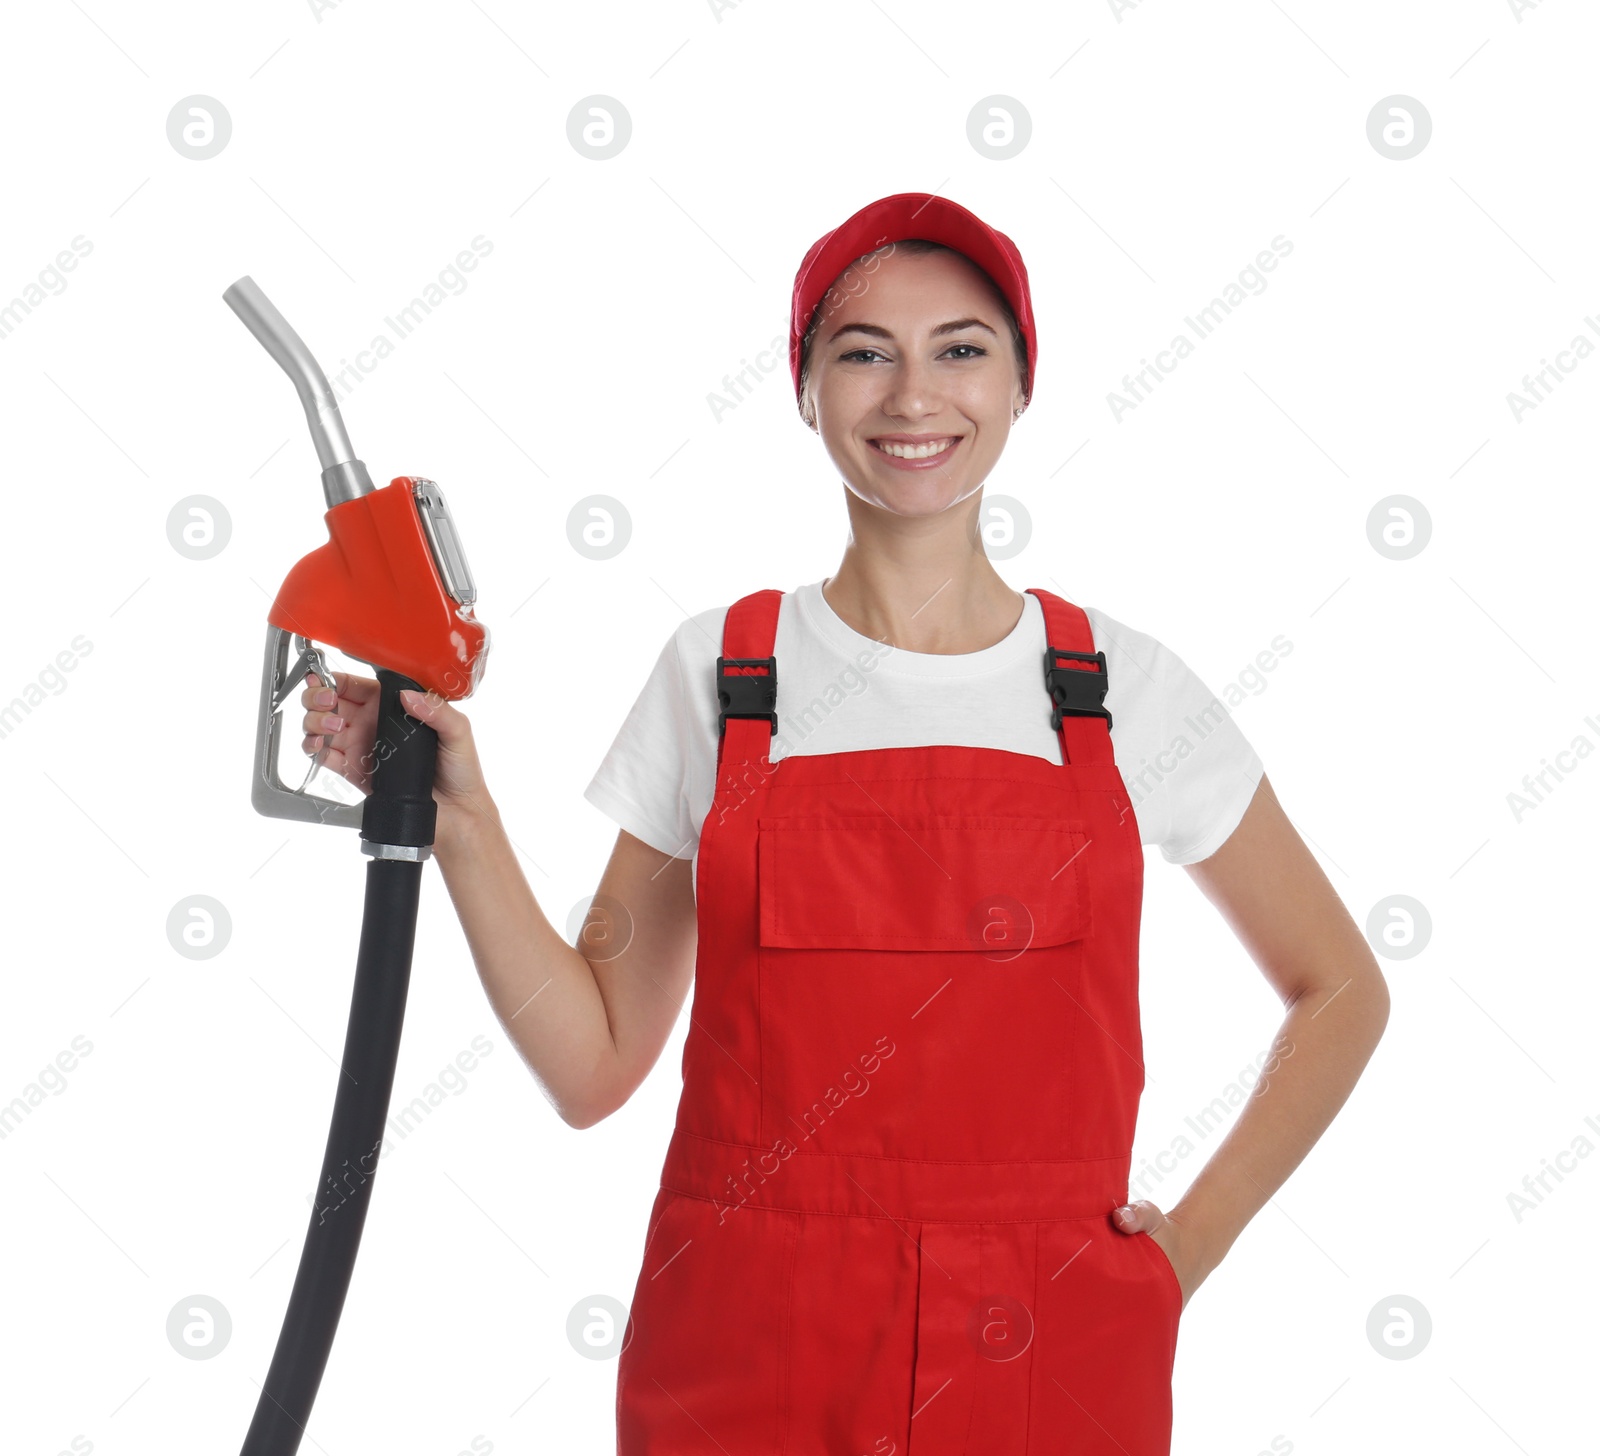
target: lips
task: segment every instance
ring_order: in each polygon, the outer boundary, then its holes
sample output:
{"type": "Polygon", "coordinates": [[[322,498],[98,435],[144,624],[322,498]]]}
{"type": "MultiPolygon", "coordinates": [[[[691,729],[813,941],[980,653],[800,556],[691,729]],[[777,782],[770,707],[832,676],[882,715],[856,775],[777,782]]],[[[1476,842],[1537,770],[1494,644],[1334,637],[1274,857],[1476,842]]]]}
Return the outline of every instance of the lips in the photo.
{"type": "Polygon", "coordinates": [[[892,458],[906,460],[934,459],[946,454],[958,444],[962,437],[949,435],[922,435],[918,436],[892,435],[870,439],[869,443],[876,449],[892,458]]]}

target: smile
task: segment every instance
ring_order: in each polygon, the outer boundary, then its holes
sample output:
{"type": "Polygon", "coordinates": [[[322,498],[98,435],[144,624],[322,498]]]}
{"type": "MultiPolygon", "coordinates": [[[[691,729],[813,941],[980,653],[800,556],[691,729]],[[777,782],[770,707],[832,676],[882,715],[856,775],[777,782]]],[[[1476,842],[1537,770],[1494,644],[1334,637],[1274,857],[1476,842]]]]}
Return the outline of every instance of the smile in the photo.
{"type": "Polygon", "coordinates": [[[913,445],[892,441],[874,440],[869,442],[879,451],[897,459],[918,460],[934,458],[947,452],[958,443],[961,437],[955,436],[913,445]]]}

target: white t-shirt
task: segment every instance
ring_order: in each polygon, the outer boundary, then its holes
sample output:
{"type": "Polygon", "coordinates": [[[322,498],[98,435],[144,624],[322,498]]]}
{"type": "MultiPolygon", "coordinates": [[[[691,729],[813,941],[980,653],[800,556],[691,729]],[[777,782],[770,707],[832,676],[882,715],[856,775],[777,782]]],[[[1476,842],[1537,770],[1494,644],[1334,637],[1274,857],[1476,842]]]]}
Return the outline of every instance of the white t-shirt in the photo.
{"type": "MultiPolygon", "coordinates": [[[[783,594],[772,651],[778,668],[777,728],[768,753],[773,764],[788,755],[944,744],[991,747],[1063,762],[1043,670],[1046,636],[1042,606],[1029,592],[1019,622],[1002,641],[966,654],[927,654],[896,649],[853,630],[828,605],[820,581],[783,594]]],[[[1190,864],[1213,854],[1238,824],[1264,771],[1261,761],[1221,701],[1179,657],[1155,639],[1085,606],[1096,648],[1105,652],[1113,755],[1128,789],[1143,843],[1157,845],[1168,862],[1190,864]]],[[[686,618],[667,640],[632,709],[585,791],[585,798],[639,839],[672,856],[696,858],[700,828],[711,807],[716,773],[717,721],[716,672],[727,606],[686,618]]]]}

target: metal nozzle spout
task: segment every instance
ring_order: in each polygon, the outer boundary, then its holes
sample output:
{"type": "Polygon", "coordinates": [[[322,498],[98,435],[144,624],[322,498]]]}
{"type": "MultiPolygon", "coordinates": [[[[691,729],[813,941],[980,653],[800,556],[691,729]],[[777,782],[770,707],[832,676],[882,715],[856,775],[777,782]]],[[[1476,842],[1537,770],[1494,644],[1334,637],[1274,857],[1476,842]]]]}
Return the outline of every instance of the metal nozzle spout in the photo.
{"type": "Polygon", "coordinates": [[[225,290],[222,297],[291,379],[301,399],[322,472],[324,491],[329,507],[362,496],[374,488],[365,466],[355,455],[331,387],[311,351],[248,274],[225,290]]]}

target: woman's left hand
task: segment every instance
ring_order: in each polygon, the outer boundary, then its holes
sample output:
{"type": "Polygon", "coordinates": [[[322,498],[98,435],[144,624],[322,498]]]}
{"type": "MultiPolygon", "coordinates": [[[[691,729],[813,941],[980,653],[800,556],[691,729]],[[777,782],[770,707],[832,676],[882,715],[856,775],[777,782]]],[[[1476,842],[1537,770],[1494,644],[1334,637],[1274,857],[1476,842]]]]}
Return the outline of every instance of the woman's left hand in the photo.
{"type": "Polygon", "coordinates": [[[1140,1199],[1113,1211],[1113,1225],[1126,1234],[1147,1232],[1158,1245],[1172,1267],[1182,1296],[1180,1314],[1194,1291],[1210,1271],[1194,1268],[1196,1261],[1186,1257],[1186,1232],[1179,1221],[1166,1214],[1150,1200],[1140,1199]],[[1190,1279],[1196,1278],[1192,1287],[1190,1279]]]}

